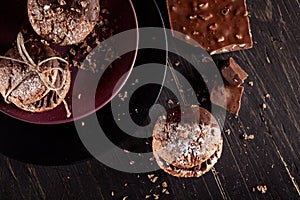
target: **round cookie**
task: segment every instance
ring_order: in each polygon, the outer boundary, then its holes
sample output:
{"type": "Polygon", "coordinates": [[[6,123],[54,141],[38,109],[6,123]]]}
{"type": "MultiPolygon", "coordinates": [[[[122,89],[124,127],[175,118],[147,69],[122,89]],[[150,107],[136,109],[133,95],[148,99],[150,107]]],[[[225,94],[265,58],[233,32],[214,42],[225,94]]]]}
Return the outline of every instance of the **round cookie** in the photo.
{"type": "MultiPolygon", "coordinates": [[[[63,74],[59,73],[54,84],[57,88],[58,86],[63,85],[61,89],[57,91],[57,92],[53,90],[49,91],[47,95],[46,95],[41,99],[37,101],[30,104],[16,104],[16,106],[26,111],[35,112],[42,112],[51,110],[55,108],[63,102],[69,90],[71,83],[71,73],[68,67],[65,67],[63,73],[65,73],[65,81],[63,78],[63,74]]],[[[67,105],[65,105],[65,107],[67,111],[67,117],[68,115],[69,110],[67,105]]]]}
{"type": "Polygon", "coordinates": [[[162,168],[165,172],[178,177],[198,177],[210,170],[221,156],[223,142],[220,128],[216,120],[209,111],[201,107],[194,105],[190,106],[178,106],[169,110],[166,116],[160,116],[154,127],[152,147],[154,156],[160,168],[162,168]]]}
{"type": "Polygon", "coordinates": [[[87,35],[92,31],[99,17],[100,7],[99,0],[28,0],[27,4],[29,20],[35,32],[48,41],[56,44],[63,45],[69,45],[76,44],[84,40],[87,35]]]}
{"type": "MultiPolygon", "coordinates": [[[[6,59],[2,59],[0,62],[0,92],[4,98],[7,96],[6,101],[15,103],[16,104],[29,104],[37,101],[43,98],[49,91],[49,90],[44,84],[41,80],[38,74],[33,72],[29,70],[29,66],[25,64],[18,62],[13,61],[6,59]]],[[[30,41],[24,44],[30,56],[33,60],[36,63],[47,58],[55,56],[56,54],[53,49],[37,41],[35,42],[30,41]]],[[[4,55],[7,57],[23,61],[21,56],[16,45],[15,45],[4,55]]],[[[52,60],[47,62],[40,66],[39,70],[43,71],[51,68],[55,68],[59,67],[59,62],[56,60],[52,60]]],[[[58,70],[53,70],[48,72],[44,73],[45,77],[54,82],[57,76],[58,70]]]]}

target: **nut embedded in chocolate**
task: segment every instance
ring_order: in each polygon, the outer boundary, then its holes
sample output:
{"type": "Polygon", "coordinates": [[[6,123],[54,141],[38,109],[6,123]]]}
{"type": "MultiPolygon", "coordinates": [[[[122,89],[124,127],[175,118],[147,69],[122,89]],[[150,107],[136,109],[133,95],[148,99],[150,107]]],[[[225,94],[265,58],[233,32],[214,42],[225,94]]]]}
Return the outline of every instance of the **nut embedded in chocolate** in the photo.
{"type": "Polygon", "coordinates": [[[82,41],[93,29],[99,17],[100,7],[99,0],[28,0],[27,4],[29,20],[32,26],[36,33],[50,42],[57,44],[63,45],[67,45],[76,44],[82,41]]]}
{"type": "Polygon", "coordinates": [[[182,1],[174,0],[167,0],[168,11],[171,29],[181,32],[198,42],[201,46],[212,54],[214,54],[232,51],[250,48],[252,47],[252,38],[250,30],[249,20],[246,8],[246,0],[209,0],[205,1],[187,0],[182,1]],[[200,34],[192,34],[197,31],[200,34]]]}
{"type": "Polygon", "coordinates": [[[181,177],[198,177],[210,170],[221,156],[223,142],[219,125],[214,117],[205,109],[195,105],[191,106],[178,106],[168,111],[166,117],[161,116],[156,123],[153,134],[153,142],[152,144],[154,156],[160,168],[161,168],[166,172],[174,176],[181,177]]]}

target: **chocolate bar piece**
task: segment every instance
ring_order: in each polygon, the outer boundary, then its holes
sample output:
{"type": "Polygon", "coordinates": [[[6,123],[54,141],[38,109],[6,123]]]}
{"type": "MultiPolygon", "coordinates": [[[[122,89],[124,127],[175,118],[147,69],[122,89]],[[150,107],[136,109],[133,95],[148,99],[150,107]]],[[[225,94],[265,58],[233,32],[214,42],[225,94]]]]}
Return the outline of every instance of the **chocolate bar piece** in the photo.
{"type": "Polygon", "coordinates": [[[185,39],[191,38],[198,42],[200,46],[201,46],[212,54],[214,54],[232,51],[250,48],[252,47],[252,39],[249,22],[248,14],[246,10],[246,0],[171,0],[167,0],[168,11],[171,29],[177,31],[184,33],[186,35],[185,39]]]}
{"type": "Polygon", "coordinates": [[[229,59],[225,61],[223,66],[221,69],[221,71],[222,75],[229,84],[233,86],[237,86],[241,85],[248,76],[248,74],[236,63],[234,59],[230,57],[229,59]]]}
{"type": "Polygon", "coordinates": [[[238,115],[239,109],[240,111],[241,100],[244,89],[245,88],[241,86],[235,87],[237,86],[230,86],[226,85],[223,87],[219,86],[215,86],[212,90],[210,97],[212,103],[220,106],[224,108],[228,111],[236,115],[238,115]],[[225,103],[226,100],[226,105],[225,103]]]}

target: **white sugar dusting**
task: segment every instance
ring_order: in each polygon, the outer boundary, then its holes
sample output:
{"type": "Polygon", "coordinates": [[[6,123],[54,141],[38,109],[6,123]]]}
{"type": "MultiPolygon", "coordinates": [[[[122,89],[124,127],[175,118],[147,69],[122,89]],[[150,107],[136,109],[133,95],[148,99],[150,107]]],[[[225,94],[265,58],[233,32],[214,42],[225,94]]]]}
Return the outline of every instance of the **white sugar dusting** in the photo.
{"type": "Polygon", "coordinates": [[[220,141],[221,137],[221,133],[219,129],[211,126],[202,124],[194,123],[166,123],[162,116],[160,119],[160,123],[157,123],[156,127],[156,131],[154,137],[161,143],[161,147],[158,153],[165,160],[170,163],[178,163],[182,165],[191,164],[206,157],[210,154],[216,150],[216,144],[220,141]]]}

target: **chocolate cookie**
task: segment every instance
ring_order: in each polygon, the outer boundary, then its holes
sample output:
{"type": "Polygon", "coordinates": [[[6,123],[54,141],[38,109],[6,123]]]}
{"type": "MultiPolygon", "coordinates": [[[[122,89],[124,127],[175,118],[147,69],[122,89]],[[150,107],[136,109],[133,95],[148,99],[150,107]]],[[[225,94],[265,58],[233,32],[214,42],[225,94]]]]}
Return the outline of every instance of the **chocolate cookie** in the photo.
{"type": "Polygon", "coordinates": [[[17,39],[17,43],[13,48],[9,50],[5,57],[1,56],[2,60],[0,62],[0,92],[3,96],[6,102],[15,104],[18,107],[26,111],[37,112],[43,112],[54,108],[62,102],[64,102],[67,112],[67,116],[71,115],[68,107],[64,99],[70,88],[71,76],[68,63],[67,61],[57,56],[57,52],[37,40],[30,39],[24,44],[23,34],[19,33],[17,39]]]}
{"type": "Polygon", "coordinates": [[[195,105],[191,106],[186,106],[176,107],[168,111],[166,116],[161,116],[158,120],[154,128],[152,145],[153,147],[153,154],[158,164],[165,172],[178,177],[198,177],[210,170],[221,156],[223,142],[219,125],[216,120],[208,110],[198,106],[195,105]]]}
{"type": "Polygon", "coordinates": [[[28,0],[27,4],[29,20],[35,32],[50,42],[57,44],[63,45],[67,45],[76,44],[84,40],[84,39],[93,29],[99,17],[100,7],[99,0],[28,0]]]}
{"type": "MultiPolygon", "coordinates": [[[[0,62],[0,92],[6,101],[15,103],[20,104],[29,104],[39,100],[43,98],[49,91],[49,90],[44,84],[37,73],[34,73],[27,64],[22,63],[6,59],[2,59],[0,62]]],[[[28,53],[34,62],[37,63],[42,60],[56,55],[54,51],[50,47],[46,46],[40,42],[25,42],[25,48],[28,49],[28,53]]],[[[15,59],[24,61],[21,56],[19,51],[17,45],[14,45],[4,56],[15,59]]],[[[56,60],[52,60],[46,63],[45,63],[39,67],[39,71],[43,71],[51,68],[55,68],[59,67],[59,62],[56,60]]],[[[48,80],[55,81],[58,72],[57,70],[54,70],[43,73],[43,74],[48,80]]]]}
{"type": "Polygon", "coordinates": [[[63,86],[57,91],[52,90],[47,93],[43,98],[37,101],[30,104],[16,104],[18,107],[26,111],[35,112],[42,112],[54,109],[55,108],[63,102],[64,102],[68,117],[71,114],[69,110],[68,106],[65,101],[65,98],[69,90],[71,83],[71,75],[70,71],[66,65],[63,74],[59,73],[54,84],[56,88],[57,86],[58,88],[61,84],[63,86]]]}

